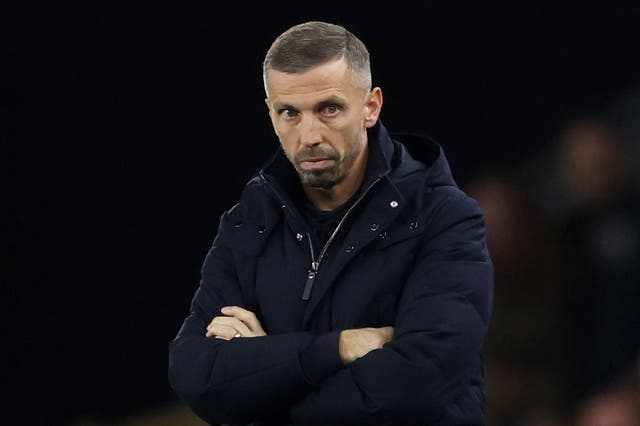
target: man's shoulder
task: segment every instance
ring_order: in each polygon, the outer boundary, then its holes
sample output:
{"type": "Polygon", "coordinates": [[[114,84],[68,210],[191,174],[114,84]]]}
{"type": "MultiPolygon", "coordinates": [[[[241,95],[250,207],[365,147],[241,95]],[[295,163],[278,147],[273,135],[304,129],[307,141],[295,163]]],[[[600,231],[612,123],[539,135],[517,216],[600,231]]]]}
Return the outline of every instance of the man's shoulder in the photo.
{"type": "Polygon", "coordinates": [[[269,195],[268,190],[263,179],[258,175],[251,178],[242,189],[238,201],[222,213],[218,229],[218,236],[229,245],[236,246],[246,246],[248,241],[254,240],[258,237],[266,237],[281,215],[280,206],[275,198],[269,195]],[[234,239],[237,244],[230,244],[234,239]]]}
{"type": "Polygon", "coordinates": [[[255,222],[263,222],[268,221],[275,211],[279,210],[279,205],[276,198],[271,194],[268,186],[265,181],[260,175],[256,175],[247,182],[241,191],[237,203],[227,210],[226,214],[234,218],[255,222]]]}
{"type": "Polygon", "coordinates": [[[416,173],[412,176],[406,178],[399,182],[393,182],[404,198],[407,211],[413,214],[425,218],[442,209],[460,208],[465,209],[475,209],[477,205],[476,201],[468,195],[453,182],[444,184],[440,183],[433,184],[429,180],[428,171],[426,170],[420,173],[416,173]]]}

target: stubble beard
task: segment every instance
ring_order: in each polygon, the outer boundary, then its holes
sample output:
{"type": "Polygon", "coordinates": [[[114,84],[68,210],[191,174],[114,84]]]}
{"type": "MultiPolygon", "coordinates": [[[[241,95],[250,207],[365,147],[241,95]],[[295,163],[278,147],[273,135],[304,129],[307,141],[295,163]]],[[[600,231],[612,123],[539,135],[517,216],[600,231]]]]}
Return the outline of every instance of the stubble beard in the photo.
{"type": "Polygon", "coordinates": [[[347,158],[346,156],[343,160],[335,159],[335,162],[333,166],[329,168],[321,170],[304,170],[298,167],[297,171],[303,186],[318,189],[330,189],[337,184],[343,181],[346,174],[343,167],[347,166],[346,162],[347,158]]]}
{"type": "Polygon", "coordinates": [[[362,143],[358,141],[352,145],[350,150],[346,151],[344,156],[341,160],[337,153],[328,153],[315,148],[310,148],[297,153],[293,162],[295,168],[299,176],[303,186],[316,189],[323,189],[327,190],[332,188],[343,181],[355,163],[362,149],[362,143]],[[318,170],[305,170],[300,167],[302,159],[315,156],[327,157],[334,160],[334,164],[329,168],[318,170]]]}

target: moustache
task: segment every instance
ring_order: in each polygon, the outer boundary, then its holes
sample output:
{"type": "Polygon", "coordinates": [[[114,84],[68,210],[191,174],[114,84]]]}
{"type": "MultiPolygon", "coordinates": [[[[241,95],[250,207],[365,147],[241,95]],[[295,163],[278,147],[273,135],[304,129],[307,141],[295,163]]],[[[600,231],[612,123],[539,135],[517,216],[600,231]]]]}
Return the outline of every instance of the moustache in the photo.
{"type": "Polygon", "coordinates": [[[316,147],[311,148],[307,148],[300,151],[295,155],[295,162],[301,162],[306,161],[309,159],[315,159],[320,158],[338,161],[338,156],[335,152],[331,151],[326,151],[320,148],[316,147]]]}

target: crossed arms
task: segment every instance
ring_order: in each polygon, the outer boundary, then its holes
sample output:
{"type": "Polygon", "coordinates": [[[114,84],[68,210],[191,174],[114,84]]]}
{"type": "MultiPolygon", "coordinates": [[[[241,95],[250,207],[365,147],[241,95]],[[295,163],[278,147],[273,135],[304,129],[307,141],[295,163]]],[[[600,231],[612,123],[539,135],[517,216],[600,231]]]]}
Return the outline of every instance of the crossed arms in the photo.
{"type": "MultiPolygon", "coordinates": [[[[228,340],[238,337],[258,337],[267,335],[258,319],[254,313],[238,306],[228,306],[221,309],[222,316],[216,316],[207,327],[205,336],[228,340]]],[[[373,350],[382,348],[385,343],[391,341],[393,334],[393,327],[389,326],[378,328],[365,328],[344,330],[340,332],[338,348],[342,364],[348,364],[365,355],[373,350]]]]}
{"type": "Polygon", "coordinates": [[[254,420],[273,420],[285,413],[295,424],[370,424],[418,420],[424,423],[438,419],[444,410],[464,389],[477,364],[491,310],[492,268],[486,250],[482,217],[475,203],[464,197],[452,197],[446,201],[448,209],[440,208],[439,229],[429,236],[407,281],[398,306],[398,314],[393,328],[344,330],[317,334],[306,332],[266,335],[255,315],[234,305],[241,305],[242,295],[239,285],[233,285],[236,272],[227,249],[215,243],[205,260],[202,283],[193,299],[191,311],[170,348],[169,379],[174,390],[203,418],[212,423],[244,423],[254,420]],[[230,338],[237,332],[249,338],[230,338]],[[211,319],[211,312],[223,313],[211,319]]]}

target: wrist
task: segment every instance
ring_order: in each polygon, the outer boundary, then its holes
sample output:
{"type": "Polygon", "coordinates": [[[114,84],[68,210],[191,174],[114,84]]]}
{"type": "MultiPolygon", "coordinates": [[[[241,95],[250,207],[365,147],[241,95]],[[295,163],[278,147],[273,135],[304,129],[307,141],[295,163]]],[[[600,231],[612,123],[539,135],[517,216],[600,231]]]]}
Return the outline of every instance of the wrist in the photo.
{"type": "Polygon", "coordinates": [[[366,334],[364,333],[365,329],[348,329],[340,332],[338,343],[339,347],[340,358],[343,364],[348,364],[353,362],[364,355],[369,351],[366,347],[366,334]]]}
{"type": "Polygon", "coordinates": [[[338,348],[340,359],[343,364],[347,364],[353,361],[354,359],[350,349],[349,339],[351,330],[344,330],[340,332],[338,342],[338,348]]]}

